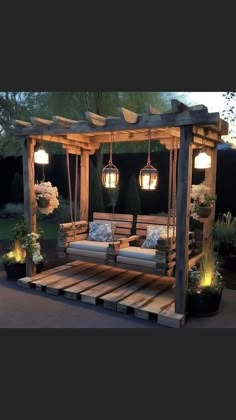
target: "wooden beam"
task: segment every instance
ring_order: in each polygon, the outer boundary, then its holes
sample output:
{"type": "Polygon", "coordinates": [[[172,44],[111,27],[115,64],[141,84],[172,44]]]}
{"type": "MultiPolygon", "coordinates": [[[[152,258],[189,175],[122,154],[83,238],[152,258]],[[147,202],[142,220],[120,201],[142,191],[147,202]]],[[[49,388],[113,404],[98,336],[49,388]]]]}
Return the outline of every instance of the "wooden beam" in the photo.
{"type": "Polygon", "coordinates": [[[176,286],[175,290],[176,294],[175,311],[181,314],[185,314],[186,295],[188,280],[188,253],[189,231],[190,207],[190,195],[192,180],[192,126],[181,127],[180,147],[178,165],[177,188],[176,222],[176,269],[175,273],[176,281],[176,286]]]}
{"type": "Polygon", "coordinates": [[[199,110],[208,110],[208,109],[205,105],[199,104],[201,105],[189,106],[186,105],[180,101],[176,99],[172,99],[171,102],[172,111],[175,112],[182,112],[188,110],[196,111],[199,110]]]}
{"type": "Polygon", "coordinates": [[[138,114],[123,107],[122,108],[121,106],[120,111],[125,121],[130,124],[130,123],[133,124],[137,122],[138,118],[138,114]]]}
{"type": "Polygon", "coordinates": [[[145,111],[149,114],[153,115],[157,115],[161,114],[161,112],[150,104],[146,104],[145,109],[145,111]]]}
{"type": "MultiPolygon", "coordinates": [[[[23,142],[23,174],[24,196],[24,217],[25,223],[30,232],[36,232],[36,202],[34,188],[35,179],[34,160],[34,149],[35,141],[29,138],[25,138],[23,142]]],[[[26,277],[32,277],[36,272],[36,267],[31,258],[27,258],[26,263],[26,277]]]]}
{"type": "Polygon", "coordinates": [[[78,122],[78,120],[73,120],[59,116],[53,116],[53,118],[52,118],[54,122],[64,127],[69,127],[73,124],[78,122]]]}
{"type": "Polygon", "coordinates": [[[88,221],[89,205],[89,152],[86,150],[81,150],[80,169],[80,220],[87,221],[88,221]]]}
{"type": "Polygon", "coordinates": [[[32,124],[29,122],[24,121],[20,120],[15,120],[15,126],[20,127],[32,127],[32,124]]]}
{"type": "MultiPolygon", "coordinates": [[[[205,184],[212,189],[211,190],[213,196],[216,192],[216,184],[217,162],[217,150],[215,147],[214,149],[206,148],[206,153],[210,155],[211,157],[211,168],[207,169],[205,169],[205,184]]],[[[205,219],[202,219],[203,223],[203,251],[206,252],[211,247],[213,239],[213,227],[215,216],[215,202],[214,204],[211,213],[209,217],[205,219]]]]}
{"type": "Polygon", "coordinates": [[[39,126],[43,125],[43,126],[52,124],[53,122],[52,120],[48,120],[36,117],[30,117],[30,122],[31,120],[32,125],[36,126],[40,125],[39,126]]]}
{"type": "Polygon", "coordinates": [[[20,136],[27,135],[47,134],[48,135],[67,135],[70,133],[91,134],[95,135],[99,133],[109,133],[118,131],[135,130],[140,130],[170,127],[179,127],[189,125],[196,125],[200,124],[204,125],[215,124],[219,122],[219,113],[209,113],[205,109],[201,110],[193,111],[190,110],[179,113],[168,113],[157,115],[150,115],[144,114],[137,122],[132,124],[132,130],[130,124],[122,119],[107,119],[106,123],[106,127],[102,126],[94,126],[87,122],[76,123],[67,129],[62,127],[58,127],[54,124],[43,127],[37,126],[30,128],[18,128],[15,134],[20,136]]]}
{"type": "Polygon", "coordinates": [[[106,125],[106,118],[97,114],[90,112],[86,112],[85,114],[88,121],[94,125],[102,127],[106,125]]]}

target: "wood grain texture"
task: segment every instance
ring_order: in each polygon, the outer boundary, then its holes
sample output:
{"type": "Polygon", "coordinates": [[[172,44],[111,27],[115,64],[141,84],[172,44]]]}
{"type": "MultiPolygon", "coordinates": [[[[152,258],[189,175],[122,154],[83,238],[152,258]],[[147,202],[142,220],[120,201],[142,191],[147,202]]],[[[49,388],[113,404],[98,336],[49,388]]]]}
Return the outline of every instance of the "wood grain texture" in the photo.
{"type": "Polygon", "coordinates": [[[82,150],[81,154],[80,167],[80,219],[83,220],[88,221],[89,203],[89,154],[87,150],[82,150]]]}

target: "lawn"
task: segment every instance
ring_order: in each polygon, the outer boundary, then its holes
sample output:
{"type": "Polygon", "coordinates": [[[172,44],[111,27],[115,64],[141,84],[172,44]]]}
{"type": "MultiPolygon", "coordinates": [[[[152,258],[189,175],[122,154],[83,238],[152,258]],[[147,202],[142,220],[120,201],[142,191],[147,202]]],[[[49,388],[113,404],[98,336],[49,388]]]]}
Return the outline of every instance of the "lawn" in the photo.
{"type": "MultiPolygon", "coordinates": [[[[12,236],[12,229],[15,225],[17,223],[21,220],[20,219],[14,218],[8,218],[4,219],[0,219],[0,240],[9,240],[13,239],[12,236]]],[[[38,223],[38,227],[40,227],[44,232],[42,236],[42,239],[50,239],[54,240],[57,238],[58,228],[58,224],[54,222],[50,222],[42,221],[38,223]]]]}

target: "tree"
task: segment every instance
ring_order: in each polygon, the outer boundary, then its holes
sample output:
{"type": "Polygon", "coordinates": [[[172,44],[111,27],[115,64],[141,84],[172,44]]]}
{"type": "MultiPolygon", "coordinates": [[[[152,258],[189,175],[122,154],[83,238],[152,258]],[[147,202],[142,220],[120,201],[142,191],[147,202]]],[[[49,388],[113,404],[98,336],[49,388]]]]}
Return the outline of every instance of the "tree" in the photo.
{"type": "Polygon", "coordinates": [[[11,186],[11,194],[12,202],[18,203],[20,202],[21,204],[24,200],[23,193],[23,178],[21,174],[17,172],[16,172],[13,178],[11,186]]]}
{"type": "Polygon", "coordinates": [[[236,120],[235,122],[236,116],[236,92],[224,92],[223,95],[224,98],[226,103],[225,109],[224,109],[222,114],[225,119],[229,122],[229,137],[232,139],[236,139],[236,120]]]}

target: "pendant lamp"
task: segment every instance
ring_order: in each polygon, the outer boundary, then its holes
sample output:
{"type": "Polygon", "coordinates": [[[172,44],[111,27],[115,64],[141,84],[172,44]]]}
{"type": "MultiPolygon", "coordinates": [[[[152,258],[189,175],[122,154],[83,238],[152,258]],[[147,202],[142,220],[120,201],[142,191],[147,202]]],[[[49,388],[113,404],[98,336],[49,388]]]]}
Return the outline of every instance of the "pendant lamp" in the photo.
{"type": "Polygon", "coordinates": [[[150,130],[149,131],[148,149],[148,153],[147,164],[140,170],[139,177],[139,184],[142,190],[154,190],[157,188],[159,176],[158,171],[156,168],[151,165],[150,154],[151,137],[150,130]]]}
{"type": "Polygon", "coordinates": [[[49,157],[48,153],[44,150],[43,146],[40,146],[38,150],[34,153],[34,162],[40,164],[48,164],[49,162],[49,157]]]}
{"type": "Polygon", "coordinates": [[[111,134],[110,151],[110,155],[108,163],[103,169],[102,172],[102,185],[106,188],[110,189],[114,189],[117,187],[119,180],[119,172],[116,166],[113,164],[112,159],[112,143],[114,139],[113,134],[112,132],[111,134]]]}

